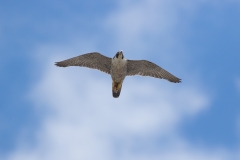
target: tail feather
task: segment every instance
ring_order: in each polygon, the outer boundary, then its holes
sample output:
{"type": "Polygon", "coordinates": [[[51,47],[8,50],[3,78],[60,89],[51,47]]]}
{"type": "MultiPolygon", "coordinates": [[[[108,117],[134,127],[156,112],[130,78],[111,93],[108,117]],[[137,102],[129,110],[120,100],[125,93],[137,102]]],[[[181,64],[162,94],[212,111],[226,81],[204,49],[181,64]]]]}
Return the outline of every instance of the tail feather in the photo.
{"type": "Polygon", "coordinates": [[[122,82],[113,82],[112,85],[112,93],[114,98],[118,98],[120,95],[121,90],[122,86],[122,82]]]}
{"type": "Polygon", "coordinates": [[[114,98],[118,98],[120,95],[120,91],[117,91],[116,94],[113,90],[113,96],[114,98]]]}

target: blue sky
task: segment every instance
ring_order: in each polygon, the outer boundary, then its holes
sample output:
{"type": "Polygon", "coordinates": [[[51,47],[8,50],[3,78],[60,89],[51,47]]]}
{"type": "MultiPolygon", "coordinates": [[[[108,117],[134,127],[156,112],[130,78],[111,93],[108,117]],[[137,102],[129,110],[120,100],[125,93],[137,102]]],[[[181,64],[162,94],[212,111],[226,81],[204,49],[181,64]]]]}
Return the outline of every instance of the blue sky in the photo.
{"type": "Polygon", "coordinates": [[[12,160],[69,159],[131,159],[197,159],[240,159],[240,74],[239,70],[240,50],[240,0],[207,1],[203,0],[185,0],[181,1],[173,0],[166,1],[150,0],[137,1],[133,0],[113,1],[105,0],[97,1],[55,0],[36,2],[26,0],[20,1],[0,1],[0,71],[1,75],[0,84],[0,159],[12,160]],[[157,64],[182,79],[182,84],[173,84],[166,81],[147,77],[127,77],[124,82],[120,98],[113,99],[111,93],[111,78],[107,75],[98,71],[75,67],[59,68],[54,66],[54,62],[89,52],[98,51],[107,56],[113,57],[118,50],[123,50],[126,59],[147,59],[157,64]]]}

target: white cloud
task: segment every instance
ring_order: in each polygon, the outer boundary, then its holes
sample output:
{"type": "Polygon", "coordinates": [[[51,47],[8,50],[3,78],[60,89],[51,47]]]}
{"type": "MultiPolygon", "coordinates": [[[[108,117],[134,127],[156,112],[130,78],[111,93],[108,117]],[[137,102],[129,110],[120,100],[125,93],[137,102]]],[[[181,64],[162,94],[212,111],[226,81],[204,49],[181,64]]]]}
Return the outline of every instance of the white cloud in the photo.
{"type": "MultiPolygon", "coordinates": [[[[111,91],[111,81],[110,76],[98,71],[75,67],[69,68],[59,68],[54,66],[53,63],[58,57],[47,59],[37,59],[47,65],[43,71],[43,75],[30,94],[34,104],[40,112],[43,111],[49,115],[44,118],[41,126],[36,135],[36,146],[32,148],[26,143],[19,144],[20,148],[6,159],[11,160],[69,159],[73,160],[78,159],[102,159],[106,160],[115,159],[157,159],[161,158],[172,159],[182,159],[186,158],[190,159],[196,155],[201,155],[199,159],[203,158],[208,159],[223,156],[217,152],[210,153],[191,147],[178,136],[177,128],[184,118],[194,115],[200,112],[208,106],[209,100],[206,93],[196,86],[189,86],[182,84],[174,84],[145,77],[139,81],[137,77],[127,77],[124,83],[121,95],[119,99],[112,98],[111,91]],[[163,141],[165,144],[158,144],[154,141],[163,141]]],[[[54,52],[52,48],[48,50],[44,47],[44,52],[54,52]]]]}
{"type": "MultiPolygon", "coordinates": [[[[52,65],[52,59],[44,71],[44,75],[37,84],[33,92],[31,92],[31,96],[39,110],[44,110],[51,114],[45,118],[37,136],[37,144],[36,148],[13,154],[8,160],[21,159],[54,159],[116,159],[115,152],[130,152],[125,148],[129,149],[137,147],[138,142],[143,149],[148,147],[142,146],[141,141],[155,140],[165,135],[169,139],[169,134],[173,136],[176,125],[180,123],[183,118],[201,110],[208,104],[208,98],[203,94],[193,88],[181,88],[174,84],[175,87],[164,86],[163,84],[154,82],[149,84],[149,80],[139,81],[133,78],[128,78],[124,84],[121,96],[118,100],[111,97],[111,83],[110,76],[97,74],[97,72],[86,69],[58,68],[52,65]],[[191,98],[187,95],[191,93],[191,98]],[[140,142],[136,140],[141,138],[140,142]]],[[[125,156],[132,156],[136,157],[130,153],[125,156]]]]}
{"type": "MultiPolygon", "coordinates": [[[[205,0],[189,1],[190,0],[179,1],[175,0],[165,1],[153,0],[130,1],[124,0],[119,2],[119,8],[115,10],[107,17],[104,24],[107,29],[113,31],[115,37],[118,37],[113,40],[113,47],[118,48],[127,49],[128,53],[137,54],[158,54],[162,56],[165,61],[169,60],[173,61],[174,59],[179,53],[184,54],[184,45],[180,39],[179,35],[183,35],[188,36],[191,29],[188,25],[189,21],[195,16],[197,11],[201,6],[205,0]]],[[[184,59],[177,59],[178,60],[184,61],[184,59]]]]}
{"type": "MultiPolygon", "coordinates": [[[[222,159],[227,160],[232,158],[230,154],[236,154],[220,148],[207,149],[196,144],[192,144],[179,135],[178,127],[186,118],[190,119],[198,114],[208,108],[211,101],[211,96],[200,82],[190,83],[173,84],[162,80],[138,77],[127,77],[124,83],[120,98],[116,99],[112,98],[111,87],[111,80],[110,76],[98,71],[75,67],[69,68],[58,68],[53,65],[54,62],[62,59],[54,55],[63,54],[66,58],[83,53],[87,50],[98,48],[94,42],[85,39],[80,41],[81,46],[66,44],[66,47],[52,46],[40,46],[37,52],[36,64],[41,62],[41,66],[45,66],[41,71],[42,75],[38,82],[37,81],[30,93],[30,97],[34,105],[39,112],[47,113],[44,117],[36,135],[36,145],[33,147],[26,142],[19,143],[19,148],[8,156],[6,160],[39,160],[66,159],[73,160],[78,159],[99,160],[126,159],[130,160],[163,159],[186,160],[191,159],[220,160],[222,159]],[[53,53],[51,56],[43,53],[53,53]]],[[[107,22],[106,28],[111,28],[115,33],[116,41],[110,43],[109,48],[105,50],[112,50],[118,46],[122,46],[130,50],[135,50],[142,55],[147,50],[153,50],[151,44],[146,43],[145,35],[154,35],[163,36],[166,40],[165,44],[177,45],[179,41],[174,39],[172,32],[183,20],[179,19],[181,11],[185,9],[187,13],[192,13],[197,4],[189,1],[180,2],[176,1],[171,1],[143,0],[138,3],[126,1],[121,1],[120,8],[113,12],[104,22],[107,22]]]]}

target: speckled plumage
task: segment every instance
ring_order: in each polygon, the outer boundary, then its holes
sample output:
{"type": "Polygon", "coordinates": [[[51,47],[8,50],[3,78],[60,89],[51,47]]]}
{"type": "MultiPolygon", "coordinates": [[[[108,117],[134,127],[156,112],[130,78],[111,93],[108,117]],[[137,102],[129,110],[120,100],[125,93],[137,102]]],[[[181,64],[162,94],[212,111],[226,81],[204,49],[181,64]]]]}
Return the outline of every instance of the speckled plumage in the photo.
{"type": "Polygon", "coordinates": [[[112,59],[111,68],[111,74],[110,72],[113,81],[118,82],[119,82],[123,81],[127,74],[127,60],[125,59],[114,58],[112,59]]]}
{"type": "Polygon", "coordinates": [[[140,75],[145,76],[149,76],[162,79],[162,78],[174,83],[178,83],[182,81],[181,80],[157,65],[151,62],[144,60],[128,60],[124,58],[123,53],[124,52],[120,51],[112,58],[107,57],[97,52],[93,52],[85,54],[65,60],[60,62],[56,62],[56,65],[60,67],[77,66],[81,66],[99,70],[111,75],[113,83],[112,84],[113,97],[117,98],[120,94],[122,86],[122,84],[126,76],[140,75]]]}

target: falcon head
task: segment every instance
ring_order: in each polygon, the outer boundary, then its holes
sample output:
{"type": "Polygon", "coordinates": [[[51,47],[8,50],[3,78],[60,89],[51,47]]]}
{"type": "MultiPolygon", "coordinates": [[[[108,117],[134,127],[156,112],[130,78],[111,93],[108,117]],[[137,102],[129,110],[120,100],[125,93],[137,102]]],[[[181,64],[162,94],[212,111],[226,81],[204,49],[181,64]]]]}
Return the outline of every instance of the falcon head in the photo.
{"type": "Polygon", "coordinates": [[[124,59],[123,51],[121,50],[119,51],[118,51],[114,57],[115,60],[115,58],[120,59],[124,59]]]}

